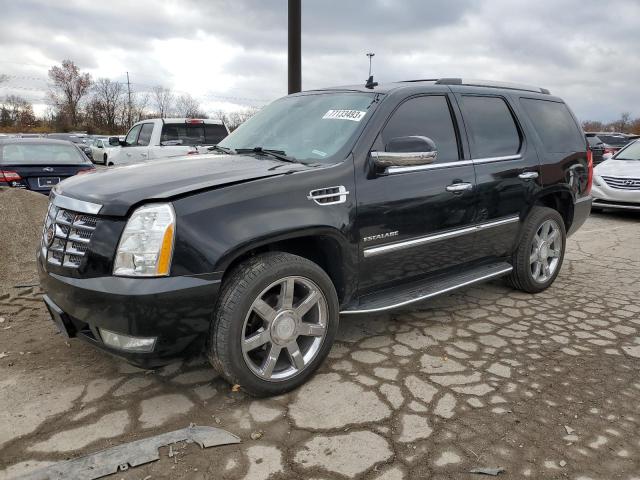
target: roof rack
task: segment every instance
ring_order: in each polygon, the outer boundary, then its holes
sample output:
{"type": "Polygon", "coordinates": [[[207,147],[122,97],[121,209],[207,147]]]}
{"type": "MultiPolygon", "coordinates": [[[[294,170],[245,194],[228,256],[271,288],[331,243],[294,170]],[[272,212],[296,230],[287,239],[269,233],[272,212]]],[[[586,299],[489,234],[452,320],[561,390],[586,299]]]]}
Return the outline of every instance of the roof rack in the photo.
{"type": "Polygon", "coordinates": [[[550,94],[549,89],[521,84],[486,80],[476,80],[457,78],[442,78],[438,79],[428,79],[406,80],[405,83],[412,82],[417,82],[430,81],[440,85],[457,85],[474,86],[495,88],[499,88],[528,91],[545,94],[550,94]]]}

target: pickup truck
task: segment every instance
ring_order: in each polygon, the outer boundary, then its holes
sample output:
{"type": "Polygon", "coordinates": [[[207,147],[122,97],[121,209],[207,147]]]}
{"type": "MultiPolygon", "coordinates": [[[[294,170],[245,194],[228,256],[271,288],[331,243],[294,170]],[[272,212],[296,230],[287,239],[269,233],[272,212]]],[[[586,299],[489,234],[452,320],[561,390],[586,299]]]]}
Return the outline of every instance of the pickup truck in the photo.
{"type": "Polygon", "coordinates": [[[206,147],[216,145],[230,133],[222,121],[209,119],[169,118],[159,119],[147,119],[134,124],[128,132],[124,140],[120,141],[121,148],[109,154],[106,165],[110,166],[143,162],[154,159],[173,157],[200,153],[206,151],[206,147]]]}
{"type": "Polygon", "coordinates": [[[539,87],[446,78],[442,79],[340,87],[297,93],[272,102],[213,148],[210,154],[163,160],[133,168],[105,170],[67,180],[53,189],[37,260],[46,305],[61,331],[145,368],[154,367],[194,352],[204,352],[223,377],[254,395],[275,395],[291,390],[309,379],[330,351],[341,315],[371,315],[422,302],[462,287],[502,277],[514,288],[532,294],[548,289],[560,271],[568,237],[584,223],[591,210],[592,159],[582,128],[564,101],[539,87]]]}

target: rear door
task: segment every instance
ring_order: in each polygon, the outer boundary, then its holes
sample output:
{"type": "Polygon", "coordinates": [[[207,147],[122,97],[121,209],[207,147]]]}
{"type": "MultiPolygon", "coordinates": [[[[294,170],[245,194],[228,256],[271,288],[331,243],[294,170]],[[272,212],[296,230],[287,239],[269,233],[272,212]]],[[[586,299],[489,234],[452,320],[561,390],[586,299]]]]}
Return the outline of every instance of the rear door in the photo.
{"type": "Polygon", "coordinates": [[[391,138],[417,135],[428,137],[434,141],[438,152],[436,160],[430,164],[416,167],[396,168],[394,173],[378,172],[357,178],[357,220],[362,258],[360,264],[360,289],[362,294],[396,285],[401,282],[425,277],[474,259],[473,236],[467,229],[474,223],[476,210],[474,169],[470,160],[464,160],[462,141],[451,96],[443,94],[414,96],[403,101],[391,115],[375,141],[372,150],[384,151],[391,138]]]}
{"type": "Polygon", "coordinates": [[[517,118],[513,104],[508,96],[480,93],[456,93],[456,97],[461,108],[469,140],[472,160],[475,167],[477,186],[477,221],[485,225],[476,234],[476,252],[484,257],[499,258],[511,255],[519,232],[520,220],[528,211],[540,189],[540,164],[534,145],[525,136],[524,129],[517,118]]]}

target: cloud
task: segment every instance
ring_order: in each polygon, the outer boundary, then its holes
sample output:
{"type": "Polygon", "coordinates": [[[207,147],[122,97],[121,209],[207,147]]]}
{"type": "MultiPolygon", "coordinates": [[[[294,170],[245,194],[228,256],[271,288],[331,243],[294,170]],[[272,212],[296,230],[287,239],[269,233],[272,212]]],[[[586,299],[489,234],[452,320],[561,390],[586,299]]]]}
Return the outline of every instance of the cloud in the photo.
{"type": "MultiPolygon", "coordinates": [[[[581,118],[610,120],[631,109],[633,115],[640,116],[640,104],[637,100],[637,80],[640,76],[640,59],[635,52],[640,40],[636,19],[640,17],[640,4],[635,0],[612,0],[604,4],[596,0],[367,0],[303,0],[303,89],[363,82],[368,72],[366,51],[375,51],[374,70],[378,81],[458,76],[520,82],[544,86],[567,101],[581,118]]],[[[45,90],[47,67],[69,57],[95,77],[105,76],[122,82],[129,71],[135,90],[143,91],[158,83],[198,97],[209,110],[236,105],[260,105],[286,93],[287,3],[283,0],[153,0],[96,2],[88,0],[65,1],[25,0],[18,2],[2,1],[3,28],[0,32],[0,71],[13,76],[0,90],[0,95],[10,92],[41,99],[45,90]]]]}

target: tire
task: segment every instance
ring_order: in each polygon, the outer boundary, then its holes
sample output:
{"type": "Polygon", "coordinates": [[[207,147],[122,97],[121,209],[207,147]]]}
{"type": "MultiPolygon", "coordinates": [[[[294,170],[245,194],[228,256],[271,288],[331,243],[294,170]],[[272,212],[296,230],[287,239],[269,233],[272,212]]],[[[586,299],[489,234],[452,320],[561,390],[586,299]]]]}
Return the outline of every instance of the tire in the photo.
{"type": "Polygon", "coordinates": [[[104,154],[103,157],[103,164],[106,165],[107,165],[107,154],[104,154]]]}
{"type": "Polygon", "coordinates": [[[536,206],[532,210],[526,220],[520,237],[520,241],[512,260],[513,270],[507,280],[513,288],[530,293],[537,293],[546,289],[553,283],[561,268],[566,246],[566,232],[564,222],[561,216],[556,210],[546,207],[536,206]],[[551,225],[552,230],[548,231],[546,241],[544,236],[546,225],[551,225]],[[544,267],[545,263],[548,267],[548,272],[544,267]],[[550,242],[548,238],[554,238],[550,242]],[[557,232],[554,236],[553,231],[557,232]]]}
{"type": "Polygon", "coordinates": [[[106,165],[109,166],[114,166],[114,163],[112,162],[110,162],[106,165]]]}
{"type": "Polygon", "coordinates": [[[286,253],[272,252],[256,256],[238,265],[223,282],[218,299],[207,345],[207,355],[214,368],[232,385],[238,384],[245,391],[254,396],[278,395],[295,389],[309,379],[327,356],[335,339],[339,318],[338,298],[332,281],[318,265],[302,257],[286,253]],[[293,290],[291,298],[285,294],[293,290]]]}

